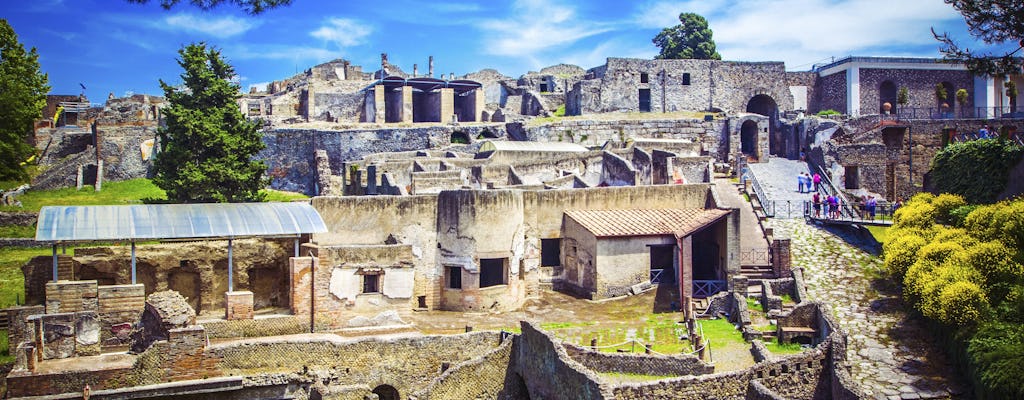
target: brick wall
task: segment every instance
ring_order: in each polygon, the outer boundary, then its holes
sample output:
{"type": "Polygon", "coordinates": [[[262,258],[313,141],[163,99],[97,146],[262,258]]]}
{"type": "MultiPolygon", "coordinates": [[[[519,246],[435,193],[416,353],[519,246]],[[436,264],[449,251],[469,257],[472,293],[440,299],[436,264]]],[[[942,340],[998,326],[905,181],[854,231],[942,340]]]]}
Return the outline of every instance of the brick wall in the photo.
{"type": "Polygon", "coordinates": [[[491,399],[506,398],[517,399],[522,398],[525,394],[520,386],[516,376],[508,373],[514,346],[514,340],[507,339],[500,347],[484,355],[453,366],[431,382],[427,388],[415,394],[415,398],[422,400],[434,400],[491,399]]]}
{"type": "Polygon", "coordinates": [[[98,296],[98,314],[100,325],[101,341],[105,344],[118,345],[126,343],[115,335],[111,328],[116,325],[133,324],[137,322],[145,306],[145,287],[141,284],[133,285],[106,285],[97,287],[98,296]]]}
{"type": "Polygon", "coordinates": [[[61,281],[47,283],[45,287],[46,311],[48,314],[57,313],[68,313],[87,310],[92,311],[96,311],[98,307],[98,286],[97,281],[61,281]]]}
{"type": "Polygon", "coordinates": [[[596,351],[570,344],[564,343],[563,345],[569,357],[595,372],[602,373],[620,373],[644,375],[680,376],[709,374],[714,372],[714,366],[706,364],[693,355],[666,356],[638,355],[630,354],[608,353],[596,351]]]}

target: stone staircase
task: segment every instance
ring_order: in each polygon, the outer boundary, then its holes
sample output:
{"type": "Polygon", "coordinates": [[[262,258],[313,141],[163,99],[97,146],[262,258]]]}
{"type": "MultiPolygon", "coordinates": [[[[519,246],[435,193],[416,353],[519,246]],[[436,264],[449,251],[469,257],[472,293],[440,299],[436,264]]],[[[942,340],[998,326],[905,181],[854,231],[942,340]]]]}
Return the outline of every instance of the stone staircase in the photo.
{"type": "Polygon", "coordinates": [[[748,297],[760,297],[761,293],[761,281],[764,279],[774,279],[775,277],[774,271],[770,265],[741,265],[740,273],[748,278],[748,297]]]}

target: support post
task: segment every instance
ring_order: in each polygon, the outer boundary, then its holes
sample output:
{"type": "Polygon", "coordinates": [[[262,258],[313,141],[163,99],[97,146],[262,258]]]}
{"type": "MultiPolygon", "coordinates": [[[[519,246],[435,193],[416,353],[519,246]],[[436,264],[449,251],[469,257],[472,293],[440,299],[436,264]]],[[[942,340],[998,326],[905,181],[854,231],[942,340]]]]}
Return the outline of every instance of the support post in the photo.
{"type": "Polygon", "coordinates": [[[294,257],[298,258],[300,249],[299,239],[297,236],[294,240],[294,257]]]}
{"type": "Polygon", "coordinates": [[[228,258],[229,256],[228,263],[228,293],[233,292],[233,250],[232,239],[228,239],[228,258]]]}
{"type": "Polygon", "coordinates": [[[136,245],[133,240],[131,243],[131,282],[133,285],[137,283],[136,278],[136,250],[136,245]]]}
{"type": "Polygon", "coordinates": [[[52,271],[53,281],[56,282],[58,281],[58,262],[57,249],[57,245],[55,242],[52,246],[52,271]]]}

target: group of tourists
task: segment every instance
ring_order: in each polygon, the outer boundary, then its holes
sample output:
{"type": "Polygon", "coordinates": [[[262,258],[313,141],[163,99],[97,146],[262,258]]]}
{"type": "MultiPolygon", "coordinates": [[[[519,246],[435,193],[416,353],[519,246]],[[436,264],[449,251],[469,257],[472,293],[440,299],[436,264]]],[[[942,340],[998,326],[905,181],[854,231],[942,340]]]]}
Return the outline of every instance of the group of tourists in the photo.
{"type": "Polygon", "coordinates": [[[802,173],[798,174],[798,193],[816,192],[818,191],[822,180],[821,176],[817,173],[814,174],[813,177],[807,172],[802,173]]]}
{"type": "Polygon", "coordinates": [[[824,202],[819,192],[815,192],[812,196],[813,207],[815,214],[815,218],[821,218],[822,207],[824,206],[826,213],[826,218],[833,219],[837,219],[841,217],[840,209],[841,201],[838,196],[830,194],[824,198],[824,202]]]}

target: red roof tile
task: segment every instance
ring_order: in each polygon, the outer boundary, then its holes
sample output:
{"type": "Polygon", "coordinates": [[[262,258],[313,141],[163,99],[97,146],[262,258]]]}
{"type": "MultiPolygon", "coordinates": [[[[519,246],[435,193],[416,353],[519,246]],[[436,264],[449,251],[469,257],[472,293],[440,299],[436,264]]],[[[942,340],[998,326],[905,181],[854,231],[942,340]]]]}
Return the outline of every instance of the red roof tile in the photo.
{"type": "Polygon", "coordinates": [[[711,209],[630,209],[626,210],[565,210],[565,215],[577,222],[597,237],[648,236],[673,234],[680,237],[688,235],[716,221],[730,212],[729,210],[711,209]]]}

